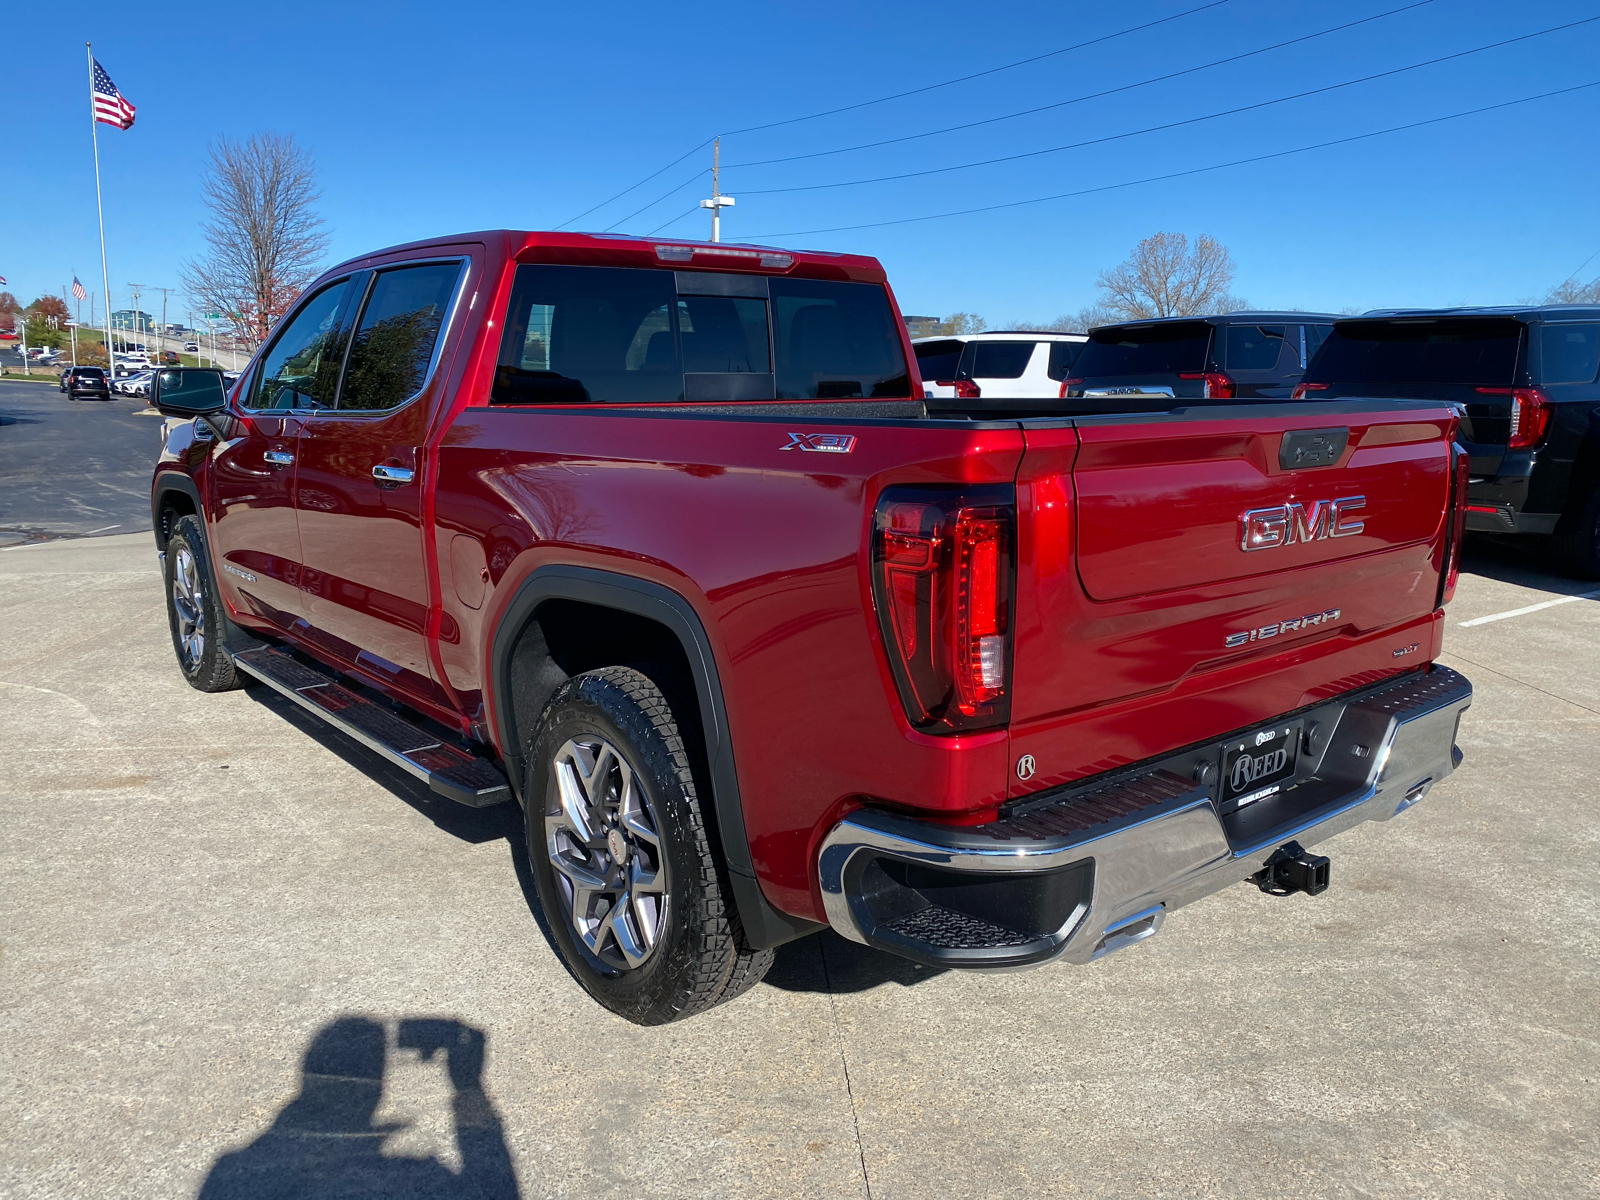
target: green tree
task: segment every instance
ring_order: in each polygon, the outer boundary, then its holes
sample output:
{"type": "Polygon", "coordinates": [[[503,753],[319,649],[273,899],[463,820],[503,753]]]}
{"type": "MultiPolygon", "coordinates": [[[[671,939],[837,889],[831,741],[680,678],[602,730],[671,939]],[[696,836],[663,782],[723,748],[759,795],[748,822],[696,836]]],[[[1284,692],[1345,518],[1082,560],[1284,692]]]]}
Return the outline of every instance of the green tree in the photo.
{"type": "Polygon", "coordinates": [[[30,314],[26,317],[25,332],[26,341],[29,346],[44,346],[58,350],[66,340],[66,334],[58,328],[53,328],[46,318],[30,314]]]}

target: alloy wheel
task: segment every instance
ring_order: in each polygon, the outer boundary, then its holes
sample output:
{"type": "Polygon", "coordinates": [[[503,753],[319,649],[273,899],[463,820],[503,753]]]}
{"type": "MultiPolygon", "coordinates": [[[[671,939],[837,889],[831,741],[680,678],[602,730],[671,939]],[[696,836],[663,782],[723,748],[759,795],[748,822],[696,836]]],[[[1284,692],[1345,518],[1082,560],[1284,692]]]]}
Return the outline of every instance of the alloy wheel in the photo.
{"type": "Polygon", "coordinates": [[[600,737],[590,735],[567,740],[555,754],[545,816],[547,852],[574,931],[587,950],[607,966],[620,971],[638,968],[651,958],[667,926],[669,900],[667,871],[662,851],[660,824],[637,776],[618,749],[600,737]]]}
{"type": "Polygon", "coordinates": [[[203,588],[195,558],[187,546],[180,545],[176,551],[172,588],[174,607],[177,616],[178,636],[183,668],[190,672],[198,669],[205,651],[205,618],[203,588]]]}

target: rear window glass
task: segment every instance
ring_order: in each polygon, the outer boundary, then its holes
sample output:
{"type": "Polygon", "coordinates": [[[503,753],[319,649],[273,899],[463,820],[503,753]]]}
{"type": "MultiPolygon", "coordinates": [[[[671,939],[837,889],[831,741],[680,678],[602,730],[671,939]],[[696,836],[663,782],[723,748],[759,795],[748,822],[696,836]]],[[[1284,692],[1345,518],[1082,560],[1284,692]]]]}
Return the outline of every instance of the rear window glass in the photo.
{"type": "Polygon", "coordinates": [[[1085,378],[1167,374],[1204,371],[1212,327],[1202,322],[1184,322],[1167,325],[1140,327],[1107,327],[1093,331],[1075,367],[1076,374],[1085,378]]]}
{"type": "Polygon", "coordinates": [[[1048,374],[1049,378],[1059,381],[1066,379],[1071,373],[1072,369],[1082,353],[1085,343],[1079,342],[1056,341],[1050,343],[1048,374]]]}
{"type": "Polygon", "coordinates": [[[1430,384],[1503,387],[1512,386],[1522,326],[1511,320],[1429,321],[1354,321],[1337,324],[1323,345],[1313,374],[1316,382],[1378,384],[1430,384]]]}
{"type": "Polygon", "coordinates": [[[885,290],[881,285],[774,278],[769,282],[775,345],[777,399],[833,399],[910,396],[910,385],[898,325],[890,311],[885,290]]]}
{"type": "Polygon", "coordinates": [[[674,274],[661,270],[575,266],[524,266],[518,268],[507,318],[493,397],[499,403],[669,402],[683,398],[683,369],[672,327],[678,301],[674,274]]]}
{"type": "Polygon", "coordinates": [[[1304,325],[1305,345],[1305,351],[1307,364],[1314,357],[1334,327],[1330,324],[1304,325]]]}
{"type": "MultiPolygon", "coordinates": [[[[1287,326],[1282,325],[1228,325],[1226,329],[1225,367],[1229,370],[1247,371],[1252,370],[1271,371],[1277,368],[1282,353],[1287,326]]],[[[1298,346],[1296,345],[1295,358],[1298,364],[1298,346]]]]}
{"type": "Polygon", "coordinates": [[[1600,369],[1600,324],[1544,324],[1540,334],[1542,357],[1541,382],[1546,384],[1585,383],[1594,381],[1600,369]]]}
{"type": "Polygon", "coordinates": [[[983,378],[1016,379],[1024,374],[1037,344],[1033,342],[978,342],[971,343],[971,360],[967,372],[972,378],[983,378]]]}
{"type": "Polygon", "coordinates": [[[949,381],[955,379],[956,373],[965,344],[958,340],[945,340],[914,345],[914,352],[918,361],[919,373],[925,382],[949,381]]]}

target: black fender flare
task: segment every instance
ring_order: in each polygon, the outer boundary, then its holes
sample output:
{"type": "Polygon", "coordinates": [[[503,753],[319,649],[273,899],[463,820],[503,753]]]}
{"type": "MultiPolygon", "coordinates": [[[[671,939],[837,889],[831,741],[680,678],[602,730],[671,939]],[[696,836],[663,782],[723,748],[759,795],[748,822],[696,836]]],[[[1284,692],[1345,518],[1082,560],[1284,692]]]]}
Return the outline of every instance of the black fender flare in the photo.
{"type": "Polygon", "coordinates": [[[490,654],[490,685],[497,736],[513,787],[520,797],[527,768],[515,724],[512,691],[512,657],[519,638],[541,605],[555,599],[570,600],[623,611],[654,621],[669,630],[679,640],[693,675],[705,738],[715,816],[734,901],[750,945],[758,949],[773,947],[825,928],[819,924],[781,912],[769,904],[757,880],[750,851],[724,699],[714,653],[697,612],[685,597],[660,584],[613,572],[575,565],[552,565],[536,568],[518,587],[495,627],[490,654]]]}
{"type": "Polygon", "coordinates": [[[189,476],[177,470],[158,471],[153,483],[151,499],[152,524],[158,552],[165,553],[166,535],[160,520],[163,498],[171,492],[181,492],[192,501],[195,513],[200,517],[201,523],[205,525],[205,509],[197,486],[189,476]]]}

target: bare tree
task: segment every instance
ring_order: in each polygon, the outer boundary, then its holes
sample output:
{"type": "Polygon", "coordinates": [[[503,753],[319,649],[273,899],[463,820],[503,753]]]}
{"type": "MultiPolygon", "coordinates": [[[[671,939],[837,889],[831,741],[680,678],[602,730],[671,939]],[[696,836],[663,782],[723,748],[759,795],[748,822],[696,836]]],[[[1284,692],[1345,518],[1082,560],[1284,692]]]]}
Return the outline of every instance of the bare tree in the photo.
{"type": "Polygon", "coordinates": [[[1237,304],[1229,289],[1237,272],[1230,253],[1219,241],[1208,235],[1199,235],[1192,249],[1185,234],[1161,232],[1141,241],[1125,263],[1099,274],[1096,282],[1102,293],[1100,306],[1110,318],[1124,320],[1201,315],[1233,310],[1237,304]]]}
{"type": "Polygon", "coordinates": [[[1569,278],[1548,293],[1543,302],[1549,304],[1593,304],[1600,303],[1600,277],[1585,285],[1577,283],[1574,279],[1569,278]]]}
{"type": "Polygon", "coordinates": [[[321,194],[315,190],[315,169],[311,154],[296,145],[292,135],[257,134],[240,143],[224,138],[211,147],[211,160],[201,187],[212,218],[202,227],[210,249],[204,257],[184,265],[184,286],[205,310],[236,314],[235,333],[254,348],[315,275],[328,240],[313,206],[321,194]]]}

